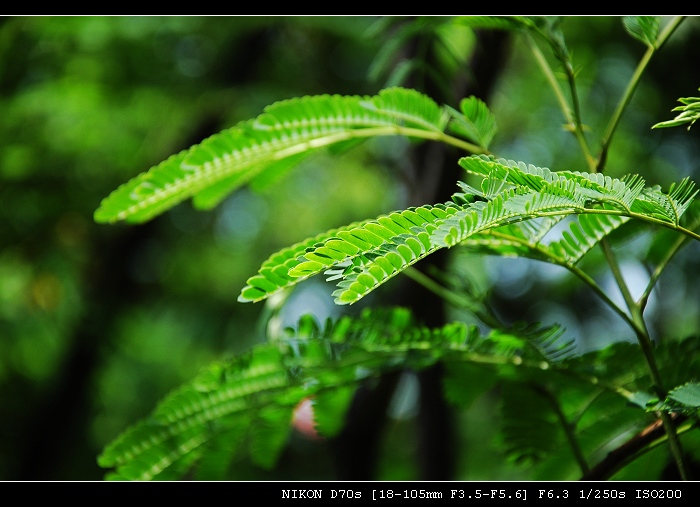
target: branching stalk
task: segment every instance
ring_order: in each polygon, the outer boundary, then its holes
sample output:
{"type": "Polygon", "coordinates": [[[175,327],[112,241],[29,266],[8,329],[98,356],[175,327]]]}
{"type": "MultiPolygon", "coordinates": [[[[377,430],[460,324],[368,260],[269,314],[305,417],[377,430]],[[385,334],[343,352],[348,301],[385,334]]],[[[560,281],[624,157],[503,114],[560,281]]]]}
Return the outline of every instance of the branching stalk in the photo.
{"type": "MultiPolygon", "coordinates": [[[[631,314],[635,332],[641,349],[646,361],[655,390],[660,399],[665,399],[667,392],[664,387],[654,354],[653,345],[643,317],[643,308],[632,297],[628,287],[621,274],[619,266],[609,245],[604,238],[601,244],[611,269],[631,314]]],[[[688,480],[687,468],[684,463],[682,450],[679,439],[674,426],[667,413],[661,412],[657,414],[661,420],[664,428],[667,433],[669,446],[681,476],[683,480],[688,480]]]]}
{"type": "Polygon", "coordinates": [[[535,390],[548,400],[554,411],[564,431],[566,438],[583,475],[589,474],[590,469],[580,445],[578,441],[572,424],[567,419],[556,397],[548,390],[537,386],[532,386],[535,390]]]}
{"type": "Polygon", "coordinates": [[[646,288],[637,303],[643,312],[646,307],[651,293],[662,273],[670,262],[680,249],[684,245],[688,242],[688,237],[684,236],[679,236],[663,258],[659,263],[653,273],[646,288]]]}
{"type": "Polygon", "coordinates": [[[475,316],[485,324],[492,328],[499,328],[503,326],[495,317],[477,307],[473,302],[441,285],[419,270],[411,266],[402,271],[410,278],[448,303],[460,309],[467,310],[475,316]]]}
{"type": "MultiPolygon", "coordinates": [[[[665,443],[669,439],[661,420],[657,420],[619,447],[610,452],[606,457],[580,479],[584,481],[591,481],[608,479],[636,458],[665,443]]],[[[679,414],[670,415],[677,434],[682,434],[696,427],[696,423],[679,414]]]]}
{"type": "Polygon", "coordinates": [[[573,72],[569,65],[567,71],[567,76],[571,88],[574,105],[573,111],[566,98],[563,91],[556,78],[552,69],[536,43],[528,33],[524,33],[525,39],[533,54],[535,59],[552,89],[561,109],[567,123],[567,129],[573,133],[577,140],[587,162],[590,171],[595,172],[596,163],[589,150],[580,119],[580,113],[578,99],[574,82],[573,72]]]}
{"type": "Polygon", "coordinates": [[[686,17],[684,16],[677,16],[668,23],[659,35],[654,46],[649,46],[634,72],[608,124],[601,142],[601,149],[596,168],[596,172],[604,172],[608,151],[614,134],[621,118],[632,98],[642,76],[652,57],[664,44],[686,17]]]}
{"type": "Polygon", "coordinates": [[[636,304],[623,277],[618,263],[613,251],[608,242],[607,238],[603,238],[600,243],[607,261],[610,267],[617,285],[630,312],[634,312],[636,304]]]}
{"type": "Polygon", "coordinates": [[[531,249],[548,258],[551,263],[558,265],[566,269],[576,276],[592,289],[596,295],[626,322],[634,330],[636,325],[629,316],[620,307],[616,305],[603,289],[586,273],[578,267],[555,255],[539,244],[533,244],[524,239],[495,231],[488,232],[495,237],[504,239],[508,241],[518,243],[531,249]]]}
{"type": "MultiPolygon", "coordinates": [[[[678,252],[687,242],[688,236],[679,236],[671,246],[664,257],[659,263],[654,271],[646,288],[639,300],[638,304],[643,311],[646,306],[651,293],[662,273],[673,258],[678,252]]],[[[687,228],[689,230],[693,230],[700,226],[700,219],[698,219],[689,224],[687,228]]]]}

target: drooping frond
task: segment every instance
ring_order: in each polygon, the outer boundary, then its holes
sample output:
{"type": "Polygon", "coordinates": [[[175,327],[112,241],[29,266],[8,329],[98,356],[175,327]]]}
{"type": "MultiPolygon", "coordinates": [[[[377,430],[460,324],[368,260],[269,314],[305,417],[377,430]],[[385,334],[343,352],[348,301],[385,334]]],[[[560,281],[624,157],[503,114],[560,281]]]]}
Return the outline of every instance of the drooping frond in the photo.
{"type": "Polygon", "coordinates": [[[564,259],[567,264],[574,265],[588,252],[606,236],[629,220],[629,218],[612,215],[592,214],[582,214],[572,221],[568,229],[562,232],[562,238],[546,245],[547,250],[559,258],[564,259]]]}
{"type": "MultiPolygon", "coordinates": [[[[330,231],[314,238],[305,241],[271,256],[262,266],[258,274],[249,279],[239,298],[243,302],[262,300],[279,291],[317,274],[338,268],[344,271],[356,260],[365,265],[376,265],[381,272],[376,269],[369,271],[378,285],[398,272],[392,266],[399,267],[423,257],[429,253],[429,227],[456,211],[457,206],[450,204],[412,208],[330,231]],[[376,260],[385,256],[386,261],[376,260]]],[[[356,263],[352,268],[358,267],[356,263]]]]}
{"type": "Polygon", "coordinates": [[[95,220],[99,222],[113,222],[121,220],[144,222],[186,199],[195,196],[194,202],[197,207],[205,209],[213,207],[232,191],[264,173],[276,174],[288,170],[317,149],[378,136],[399,135],[437,139],[443,134],[449,119],[449,113],[429,98],[414,90],[399,88],[389,88],[372,97],[326,95],[298,98],[279,102],[267,107],[260,116],[223,131],[176,155],[127,182],[107,197],[95,213],[95,220]]]}
{"type": "Polygon", "coordinates": [[[609,234],[632,218],[679,227],[681,218],[697,193],[692,182],[683,180],[666,194],[658,188],[644,188],[644,180],[635,175],[616,180],[606,175],[574,172],[554,172],[546,168],[484,156],[472,156],[459,162],[469,173],[482,178],[481,190],[461,182],[462,192],[453,195],[453,203],[413,208],[330,231],[275,254],[262,265],[258,274],[250,278],[240,297],[239,301],[258,301],[317,274],[326,273],[329,281],[336,281],[338,288],[334,293],[337,304],[352,304],[408,267],[441,248],[462,244],[475,250],[498,255],[528,257],[555,263],[571,269],[587,252],[609,234]],[[566,215],[576,216],[558,238],[548,239],[548,233],[566,215]]]}
{"type": "MultiPolygon", "coordinates": [[[[417,325],[407,309],[365,311],[358,317],[346,317],[322,327],[309,317],[302,318],[297,326],[281,341],[258,346],[244,356],[208,367],[193,381],[169,394],[156,408],[150,417],[127,430],[105,449],[98,460],[101,467],[115,468],[119,478],[142,480],[166,478],[185,473],[205,447],[211,449],[219,443],[230,446],[232,438],[241,441],[248,434],[251,457],[262,466],[272,466],[285,442],[293,409],[302,399],[313,396],[319,413],[343,413],[356,386],[365,379],[390,371],[405,368],[420,369],[440,361],[473,361],[487,365],[510,364],[518,365],[540,346],[535,342],[530,350],[529,341],[547,340],[548,331],[541,332],[535,329],[511,333],[504,331],[483,336],[476,327],[454,322],[436,330],[417,325]]],[[[332,432],[340,429],[326,423],[322,427],[332,432]]]]}

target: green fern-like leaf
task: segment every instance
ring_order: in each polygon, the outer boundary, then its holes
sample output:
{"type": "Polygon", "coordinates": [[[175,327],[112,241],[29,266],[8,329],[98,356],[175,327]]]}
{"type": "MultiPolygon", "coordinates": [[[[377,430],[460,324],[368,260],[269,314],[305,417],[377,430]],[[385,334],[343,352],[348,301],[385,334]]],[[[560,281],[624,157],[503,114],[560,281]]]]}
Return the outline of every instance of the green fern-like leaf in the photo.
{"type": "Polygon", "coordinates": [[[276,390],[288,385],[288,375],[282,366],[279,351],[269,347],[259,349],[230,366],[216,364],[199,376],[193,383],[173,392],[158,405],[150,418],[138,424],[123,434],[103,451],[97,462],[104,467],[118,467],[121,475],[129,479],[150,480],[212,438],[217,433],[217,422],[225,421],[227,416],[244,413],[254,407],[263,406],[271,400],[276,390]]]}
{"type": "Polygon", "coordinates": [[[659,31],[660,23],[660,17],[656,16],[629,16],[623,18],[623,23],[628,33],[641,42],[649,46],[656,47],[656,43],[659,31]]]}
{"type": "Polygon", "coordinates": [[[477,327],[456,323],[433,329],[417,325],[408,310],[399,308],[391,310],[367,310],[357,317],[346,317],[322,326],[306,316],[281,341],[257,346],[249,353],[231,361],[212,365],[191,382],[168,395],[156,408],[151,416],[126,431],[104,450],[98,461],[100,466],[115,469],[115,478],[142,480],[176,477],[185,473],[204,453],[217,453],[216,461],[203,460],[203,473],[222,474],[231,454],[241,450],[241,440],[248,439],[250,456],[261,467],[273,466],[288,436],[292,411],[304,398],[313,397],[319,419],[319,430],[330,436],[341,429],[340,418],[347,408],[352,392],[365,379],[400,369],[422,369],[441,360],[449,362],[471,362],[490,367],[501,365],[533,367],[541,371],[553,349],[551,329],[521,328],[482,335],[477,327]],[[220,446],[226,446],[230,455],[221,454],[220,446]]]}
{"type": "Polygon", "coordinates": [[[661,410],[673,412],[680,412],[695,413],[700,412],[700,383],[696,382],[689,382],[671,390],[668,394],[666,399],[661,403],[652,403],[647,406],[648,410],[653,411],[661,410]]]}
{"type": "Polygon", "coordinates": [[[468,26],[475,29],[516,30],[526,28],[530,28],[535,25],[533,21],[526,17],[518,16],[458,16],[453,21],[458,24],[468,26]]]}
{"type": "Polygon", "coordinates": [[[569,226],[568,230],[564,231],[560,240],[549,243],[546,248],[556,256],[565,260],[567,264],[574,265],[588,252],[604,238],[613,231],[628,221],[628,217],[623,217],[611,215],[594,215],[584,214],[578,216],[569,226]]]}
{"type": "Polygon", "coordinates": [[[531,257],[572,268],[593,246],[632,217],[678,227],[682,216],[698,192],[687,178],[672,187],[667,195],[658,188],[644,188],[644,180],[636,175],[617,179],[605,175],[563,171],[557,172],[531,165],[484,156],[462,158],[459,163],[470,173],[483,178],[481,191],[462,182],[462,193],[454,194],[453,203],[409,209],[328,232],[275,254],[263,264],[258,274],[250,278],[240,297],[239,301],[258,301],[319,273],[326,272],[329,281],[337,281],[338,289],[334,294],[337,304],[352,304],[410,266],[441,248],[462,244],[495,254],[531,257]],[[542,240],[555,224],[565,215],[578,215],[559,239],[547,243],[542,240]]]}
{"type": "Polygon", "coordinates": [[[286,171],[315,150],[336,144],[379,136],[443,132],[448,120],[448,114],[430,99],[414,90],[390,87],[373,97],[323,95],[286,100],[267,107],[260,116],[217,134],[161,163],[123,185],[106,198],[95,213],[95,220],[99,222],[113,222],[121,220],[144,222],[188,198],[196,196],[195,205],[201,208],[210,208],[235,189],[266,172],[277,174],[286,171]]]}
{"type": "Polygon", "coordinates": [[[688,124],[687,128],[689,131],[692,126],[700,117],[700,97],[687,97],[678,99],[683,105],[677,107],[671,110],[680,112],[674,119],[658,123],[651,127],[652,129],[659,128],[667,128],[684,125],[688,124]]]}
{"type": "Polygon", "coordinates": [[[472,96],[462,100],[460,104],[462,114],[451,108],[447,108],[453,118],[450,125],[450,130],[476,143],[483,148],[487,149],[497,130],[494,116],[489,110],[485,103],[476,97],[472,96]]]}
{"type": "MultiPolygon", "coordinates": [[[[239,301],[245,302],[262,300],[279,291],[317,274],[330,271],[339,267],[343,271],[349,267],[354,260],[362,256],[365,263],[372,263],[379,253],[389,249],[401,250],[407,253],[406,248],[420,250],[421,258],[427,254],[429,233],[425,229],[455,212],[456,206],[450,205],[426,206],[405,210],[333,230],[283,250],[269,258],[261,267],[258,274],[248,280],[247,286],[242,290],[239,301]]],[[[384,270],[384,275],[372,269],[372,276],[378,276],[377,285],[397,273],[390,267],[391,259],[388,264],[378,261],[378,266],[384,270]]]]}

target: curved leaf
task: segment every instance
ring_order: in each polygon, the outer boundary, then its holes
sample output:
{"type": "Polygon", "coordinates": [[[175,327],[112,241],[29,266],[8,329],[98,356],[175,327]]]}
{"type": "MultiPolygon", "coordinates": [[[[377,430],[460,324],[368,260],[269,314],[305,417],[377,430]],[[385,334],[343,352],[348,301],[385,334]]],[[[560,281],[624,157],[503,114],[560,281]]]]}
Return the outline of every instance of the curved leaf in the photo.
{"type": "Polygon", "coordinates": [[[652,126],[652,129],[659,128],[668,128],[688,124],[687,128],[689,131],[692,126],[700,117],[700,97],[687,97],[678,99],[683,105],[676,107],[671,111],[681,111],[674,119],[658,123],[652,126]]]}
{"type": "Polygon", "coordinates": [[[425,228],[438,222],[456,211],[456,206],[451,203],[447,205],[426,206],[413,208],[332,230],[276,253],[263,263],[257,275],[250,278],[239,296],[240,302],[254,302],[262,300],[282,290],[319,273],[331,271],[339,266],[341,278],[343,272],[357,257],[364,256],[363,263],[371,262],[368,256],[387,248],[399,248],[399,244],[409,248],[417,241],[425,247],[429,239],[425,228]]]}
{"type": "Polygon", "coordinates": [[[496,126],[495,117],[489,110],[485,103],[474,96],[464,99],[460,102],[461,114],[452,108],[447,107],[452,117],[450,125],[450,130],[476,143],[483,148],[487,149],[497,130],[496,126]]]}
{"type": "Polygon", "coordinates": [[[623,23],[627,32],[635,38],[648,46],[655,47],[659,31],[660,23],[660,16],[627,16],[623,18],[623,23]]]}
{"type": "Polygon", "coordinates": [[[342,414],[347,408],[352,391],[366,378],[405,368],[422,369],[440,360],[477,363],[487,365],[523,365],[523,358],[534,358],[536,367],[541,370],[544,359],[560,347],[553,347],[552,338],[559,335],[550,329],[522,328],[482,335],[477,327],[456,323],[433,329],[417,325],[408,309],[364,311],[358,317],[345,317],[321,327],[307,315],[281,341],[259,345],[244,356],[208,367],[195,380],[166,396],[149,417],[126,431],[104,450],[98,461],[101,467],[116,468],[115,477],[138,480],[173,478],[186,473],[205,448],[225,453],[219,456],[223,461],[240,447],[235,443],[249,437],[251,458],[261,466],[271,467],[275,462],[288,436],[292,411],[303,398],[314,397],[322,431],[330,435],[340,430],[340,422],[327,420],[342,414]],[[216,449],[216,445],[225,445],[227,449],[216,449]]]}
{"type": "Polygon", "coordinates": [[[287,170],[313,151],[331,145],[376,136],[399,135],[416,131],[442,132],[447,124],[447,113],[428,97],[414,90],[392,88],[381,91],[376,97],[324,95],[286,100],[268,106],[260,116],[223,131],[176,155],[127,182],[103,200],[95,215],[97,222],[113,222],[117,221],[142,222],[152,218],[186,199],[201,193],[194,204],[201,208],[211,208],[232,191],[265,172],[279,173],[287,170]]]}

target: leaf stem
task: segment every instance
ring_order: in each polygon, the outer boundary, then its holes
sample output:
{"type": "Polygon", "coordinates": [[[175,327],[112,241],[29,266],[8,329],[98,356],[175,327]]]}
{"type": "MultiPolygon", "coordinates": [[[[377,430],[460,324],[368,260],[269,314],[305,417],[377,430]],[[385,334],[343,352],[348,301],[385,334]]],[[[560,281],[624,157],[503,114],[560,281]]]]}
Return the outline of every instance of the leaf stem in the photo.
{"type": "Polygon", "coordinates": [[[630,312],[633,312],[636,304],[627,285],[621,272],[619,264],[609,243],[606,238],[603,238],[600,243],[607,261],[610,267],[617,285],[630,312]]]}
{"type": "Polygon", "coordinates": [[[589,473],[590,469],[574,431],[573,425],[567,420],[565,415],[557,398],[548,390],[539,386],[535,385],[532,388],[546,399],[552,407],[564,431],[567,440],[582,473],[585,475],[589,473]]]}
{"type": "Polygon", "coordinates": [[[685,16],[677,16],[667,24],[659,35],[656,42],[653,46],[649,46],[634,72],[608,124],[601,142],[601,150],[596,167],[596,172],[603,172],[606,164],[609,147],[616,129],[622,116],[630,102],[639,83],[642,76],[652,57],[664,44],[685,18],[685,16]]]}
{"type": "MultiPolygon", "coordinates": [[[[646,306],[648,299],[660,276],[672,259],[687,242],[688,238],[687,236],[679,236],[667,251],[665,256],[659,263],[654,271],[646,288],[639,300],[638,304],[643,311],[646,306]]],[[[700,224],[700,218],[693,220],[691,224],[688,224],[688,230],[696,229],[700,224]]]]}
{"type": "Polygon", "coordinates": [[[491,230],[489,233],[496,237],[502,238],[512,242],[518,243],[537,252],[541,255],[549,259],[549,262],[560,266],[566,269],[576,276],[593,290],[596,295],[617,314],[634,330],[635,324],[629,315],[626,314],[620,307],[616,305],[603,289],[585,272],[576,266],[567,262],[539,244],[533,244],[521,238],[491,230]]]}
{"type": "Polygon", "coordinates": [[[642,310],[644,310],[646,306],[651,293],[662,273],[673,258],[683,245],[688,241],[688,237],[684,236],[679,236],[667,252],[664,258],[659,262],[652,275],[646,288],[637,303],[642,310]]]}
{"type": "Polygon", "coordinates": [[[477,317],[485,324],[492,328],[501,328],[502,324],[494,317],[488,313],[481,310],[472,302],[438,283],[424,273],[412,266],[410,266],[402,272],[414,281],[435,294],[450,304],[458,308],[467,310],[477,317]]]}
{"type": "Polygon", "coordinates": [[[572,95],[572,99],[574,104],[573,111],[566,98],[562,89],[557,80],[551,67],[535,42],[527,32],[524,33],[525,39],[546,79],[549,83],[559,104],[566,121],[566,128],[573,133],[577,140],[591,172],[595,172],[596,166],[596,162],[594,158],[591,154],[583,132],[578,97],[576,90],[574,76],[570,64],[564,66],[572,95]]]}

